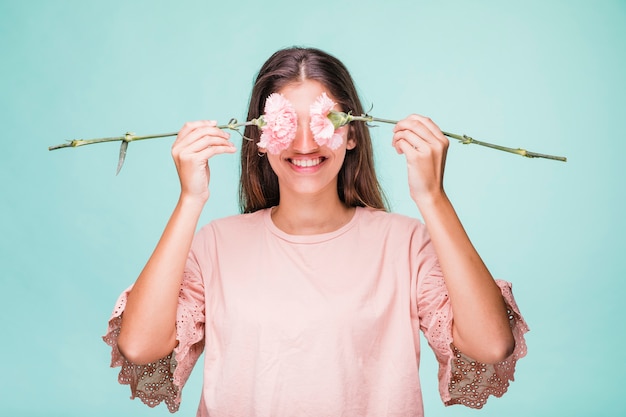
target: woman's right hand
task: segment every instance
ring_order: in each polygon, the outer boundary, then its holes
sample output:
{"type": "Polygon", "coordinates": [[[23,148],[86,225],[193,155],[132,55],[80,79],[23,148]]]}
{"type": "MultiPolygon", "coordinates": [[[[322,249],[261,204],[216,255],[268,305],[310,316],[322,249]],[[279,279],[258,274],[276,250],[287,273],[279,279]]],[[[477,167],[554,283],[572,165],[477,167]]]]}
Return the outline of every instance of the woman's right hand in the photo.
{"type": "Polygon", "coordinates": [[[146,364],[157,360],[171,353],[177,343],[176,326],[178,299],[187,259],[202,209],[209,196],[209,176],[208,159],[217,154],[236,152],[236,148],[229,140],[230,135],[217,127],[216,121],[197,121],[184,124],[172,146],[172,154],[178,173],[181,185],[181,194],[178,202],[153,253],[138,278],[128,296],[118,340],[118,347],[126,359],[137,364],[146,364]]]}
{"type": "Polygon", "coordinates": [[[230,134],[218,128],[216,121],[197,121],[186,123],[179,132],[175,141],[172,146],[172,154],[181,184],[181,198],[192,198],[205,203],[209,196],[209,186],[210,172],[208,162],[210,158],[217,154],[237,152],[234,144],[229,141],[230,134]]]}

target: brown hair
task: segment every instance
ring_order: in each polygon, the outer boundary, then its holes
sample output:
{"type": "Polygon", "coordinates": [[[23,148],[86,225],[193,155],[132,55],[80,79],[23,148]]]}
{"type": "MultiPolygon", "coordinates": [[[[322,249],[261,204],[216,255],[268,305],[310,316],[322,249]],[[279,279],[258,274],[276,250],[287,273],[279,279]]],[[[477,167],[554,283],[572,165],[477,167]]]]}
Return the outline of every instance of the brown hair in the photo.
{"type": "MultiPolygon", "coordinates": [[[[326,87],[343,111],[359,115],[364,112],[353,81],[346,67],[336,58],[318,49],[294,47],[277,51],[263,64],[257,76],[251,95],[247,120],[251,120],[261,116],[267,97],[288,84],[308,79],[320,82],[326,87]]],[[[382,190],[375,173],[371,140],[368,127],[363,122],[351,122],[349,136],[357,142],[355,148],[347,151],[343,165],[338,175],[338,193],[340,200],[348,206],[363,206],[387,210],[382,190]]],[[[243,140],[241,155],[241,172],[239,196],[241,210],[245,213],[252,212],[277,205],[280,199],[278,180],[269,163],[267,158],[259,157],[257,143],[260,138],[260,130],[255,126],[247,126],[243,135],[252,140],[243,140]]]]}

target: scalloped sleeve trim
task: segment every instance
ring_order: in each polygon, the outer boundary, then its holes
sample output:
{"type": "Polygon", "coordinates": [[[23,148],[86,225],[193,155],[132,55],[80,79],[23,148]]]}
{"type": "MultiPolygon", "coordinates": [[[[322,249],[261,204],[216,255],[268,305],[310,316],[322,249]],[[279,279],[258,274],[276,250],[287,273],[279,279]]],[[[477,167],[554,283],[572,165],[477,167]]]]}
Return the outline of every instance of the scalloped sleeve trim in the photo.
{"type": "Polygon", "coordinates": [[[112,348],[111,357],[111,367],[121,367],[118,377],[118,383],[130,386],[131,394],[131,399],[137,398],[150,407],[154,407],[164,402],[171,413],[178,411],[180,405],[182,390],[192,370],[204,347],[204,312],[187,299],[186,291],[182,287],[179,297],[179,307],[177,313],[177,339],[179,343],[172,353],[161,359],[152,363],[144,365],[137,365],[125,359],[117,347],[117,340],[120,332],[121,322],[121,317],[125,308],[127,298],[132,286],[120,295],[109,321],[107,331],[103,338],[104,342],[112,348]]]}
{"type": "MultiPolygon", "coordinates": [[[[514,352],[507,359],[495,364],[485,364],[477,362],[461,353],[453,344],[449,343],[449,348],[437,355],[440,365],[440,394],[445,405],[462,404],[468,407],[479,409],[484,406],[490,395],[500,397],[508,390],[509,382],[514,380],[514,375],[516,362],[527,354],[527,348],[524,335],[529,329],[520,313],[512,293],[510,283],[500,280],[495,281],[500,288],[506,304],[510,323],[515,342],[514,352]]],[[[451,335],[452,317],[451,311],[448,315],[449,322],[446,327],[450,329],[451,335]]],[[[451,343],[451,337],[447,340],[451,343]]]]}

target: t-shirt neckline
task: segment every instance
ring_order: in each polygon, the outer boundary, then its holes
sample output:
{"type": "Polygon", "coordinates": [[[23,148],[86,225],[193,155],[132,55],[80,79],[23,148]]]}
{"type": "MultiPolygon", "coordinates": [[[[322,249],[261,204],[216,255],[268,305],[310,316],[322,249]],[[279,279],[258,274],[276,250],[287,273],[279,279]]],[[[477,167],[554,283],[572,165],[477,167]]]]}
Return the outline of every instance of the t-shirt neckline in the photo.
{"type": "Polygon", "coordinates": [[[331,240],[345,233],[353,227],[358,221],[362,213],[362,207],[357,206],[351,219],[345,224],[339,228],[331,232],[308,235],[295,235],[287,233],[277,227],[274,223],[271,217],[272,208],[265,209],[263,217],[265,225],[270,232],[276,236],[286,241],[304,244],[318,243],[331,240]]]}

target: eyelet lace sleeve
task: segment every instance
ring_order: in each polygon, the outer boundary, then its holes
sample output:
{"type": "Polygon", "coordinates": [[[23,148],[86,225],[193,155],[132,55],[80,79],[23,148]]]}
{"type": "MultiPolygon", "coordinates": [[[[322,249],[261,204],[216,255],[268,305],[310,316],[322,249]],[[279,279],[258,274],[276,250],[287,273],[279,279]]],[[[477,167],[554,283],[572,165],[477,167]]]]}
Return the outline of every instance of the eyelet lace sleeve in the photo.
{"type": "Polygon", "coordinates": [[[107,332],[103,339],[112,348],[111,359],[111,367],[121,367],[118,379],[120,384],[129,385],[131,390],[131,399],[138,398],[149,407],[154,407],[164,401],[167,406],[168,410],[173,413],[179,410],[182,390],[194,366],[204,347],[204,294],[201,286],[186,270],[179,296],[179,303],[177,313],[177,336],[178,344],[171,354],[155,362],[145,365],[137,365],[130,362],[123,357],[117,346],[117,339],[120,332],[121,320],[130,288],[120,295],[110,319],[107,332]]]}
{"type": "Polygon", "coordinates": [[[496,364],[485,364],[477,362],[461,353],[452,343],[452,311],[444,281],[442,276],[436,274],[426,279],[421,286],[421,293],[418,297],[420,316],[420,326],[435,354],[439,363],[439,391],[445,405],[461,404],[476,409],[482,408],[490,395],[501,397],[508,389],[509,381],[513,381],[516,362],[526,355],[527,350],[524,335],[529,329],[520,312],[512,294],[510,282],[496,280],[505,301],[515,342],[514,352],[507,358],[496,364]]]}

